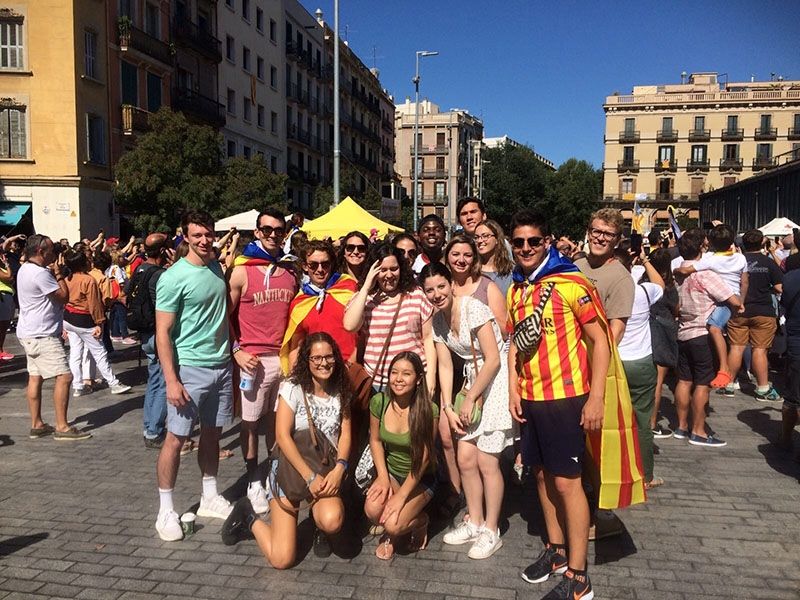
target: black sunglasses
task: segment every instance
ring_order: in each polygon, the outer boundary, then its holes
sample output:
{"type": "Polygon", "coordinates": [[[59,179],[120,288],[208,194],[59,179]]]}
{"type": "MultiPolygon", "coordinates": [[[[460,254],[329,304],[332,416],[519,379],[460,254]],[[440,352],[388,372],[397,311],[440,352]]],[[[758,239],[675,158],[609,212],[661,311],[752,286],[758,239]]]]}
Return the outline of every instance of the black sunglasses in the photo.
{"type": "Polygon", "coordinates": [[[537,236],[526,238],[513,238],[511,241],[512,246],[516,249],[523,249],[526,243],[527,243],[530,248],[536,248],[540,246],[543,242],[545,238],[537,236]]]}
{"type": "Polygon", "coordinates": [[[309,270],[313,272],[319,269],[320,267],[326,270],[330,269],[331,265],[331,261],[308,261],[307,264],[309,270]]]}
{"type": "Polygon", "coordinates": [[[285,228],[268,226],[263,226],[258,228],[261,233],[266,237],[270,237],[274,233],[278,237],[283,238],[285,234],[285,228]]]}
{"type": "Polygon", "coordinates": [[[353,252],[366,253],[367,246],[363,244],[345,244],[345,251],[348,253],[355,253],[353,252]]]}

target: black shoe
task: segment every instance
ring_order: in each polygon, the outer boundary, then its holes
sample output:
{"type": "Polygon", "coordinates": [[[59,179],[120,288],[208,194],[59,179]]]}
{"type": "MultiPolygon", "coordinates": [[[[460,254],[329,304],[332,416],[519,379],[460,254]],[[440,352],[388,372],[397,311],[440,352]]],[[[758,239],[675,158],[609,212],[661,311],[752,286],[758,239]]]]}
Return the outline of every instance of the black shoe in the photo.
{"type": "Polygon", "coordinates": [[[540,583],[546,581],[551,575],[566,573],[568,566],[568,562],[567,557],[560,554],[552,547],[548,545],[543,551],[534,563],[530,565],[521,573],[521,577],[528,583],[540,583]]]}
{"type": "Polygon", "coordinates": [[[564,574],[562,579],[556,587],[547,594],[540,600],[592,600],[594,595],[588,575],[583,577],[584,581],[578,581],[576,577],[572,571],[568,570],[564,574]]]}
{"type": "Polygon", "coordinates": [[[656,424],[656,425],[652,430],[653,435],[655,439],[662,439],[671,438],[673,434],[672,430],[665,426],[660,424],[656,424]]]}
{"type": "Polygon", "coordinates": [[[313,553],[319,558],[326,558],[332,555],[332,551],[329,538],[323,531],[315,528],[313,544],[313,553]]]}
{"type": "Polygon", "coordinates": [[[223,524],[221,530],[221,534],[222,540],[225,545],[234,545],[249,536],[251,527],[257,518],[256,514],[249,499],[245,497],[236,502],[231,512],[223,524]]]}
{"type": "Polygon", "coordinates": [[[144,437],[144,444],[145,448],[150,449],[159,449],[162,447],[164,440],[164,436],[160,436],[155,438],[150,438],[144,437]]]}

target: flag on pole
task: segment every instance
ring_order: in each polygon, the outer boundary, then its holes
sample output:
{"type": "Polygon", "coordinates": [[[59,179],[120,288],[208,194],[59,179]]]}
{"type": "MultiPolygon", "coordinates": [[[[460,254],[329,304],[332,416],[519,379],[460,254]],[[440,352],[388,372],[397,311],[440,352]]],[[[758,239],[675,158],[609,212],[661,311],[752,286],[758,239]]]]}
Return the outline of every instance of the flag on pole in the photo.
{"type": "Polygon", "coordinates": [[[682,232],[677,222],[675,214],[675,210],[673,206],[669,204],[668,209],[668,214],[670,226],[675,236],[676,240],[682,236],[682,232]]]}
{"type": "Polygon", "coordinates": [[[638,203],[638,199],[634,199],[633,212],[631,222],[631,231],[637,233],[644,234],[643,227],[642,219],[643,213],[642,209],[638,203]]]}

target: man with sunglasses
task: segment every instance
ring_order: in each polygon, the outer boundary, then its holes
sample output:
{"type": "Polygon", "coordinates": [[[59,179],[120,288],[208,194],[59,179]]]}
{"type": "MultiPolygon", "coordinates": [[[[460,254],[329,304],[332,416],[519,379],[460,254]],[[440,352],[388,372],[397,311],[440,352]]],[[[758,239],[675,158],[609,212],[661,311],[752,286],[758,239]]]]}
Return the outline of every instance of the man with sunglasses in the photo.
{"type": "Polygon", "coordinates": [[[274,410],[281,374],[279,354],[288,323],[290,304],[298,289],[297,278],[286,262],[280,262],[282,255],[281,243],[285,234],[286,224],[281,211],[268,207],[259,214],[254,232],[255,240],[245,250],[243,260],[236,261],[230,275],[229,288],[233,358],[240,370],[242,416],[240,441],[248,478],[247,495],[257,513],[262,514],[268,511],[268,503],[262,475],[258,468],[258,440],[259,426],[266,420],[267,448],[271,447],[274,437],[274,410]]]}
{"type": "Polygon", "coordinates": [[[446,241],[444,221],[437,214],[430,214],[423,217],[419,222],[417,234],[421,251],[414,262],[412,268],[415,274],[419,274],[424,266],[433,262],[443,262],[443,251],[446,241]]]}

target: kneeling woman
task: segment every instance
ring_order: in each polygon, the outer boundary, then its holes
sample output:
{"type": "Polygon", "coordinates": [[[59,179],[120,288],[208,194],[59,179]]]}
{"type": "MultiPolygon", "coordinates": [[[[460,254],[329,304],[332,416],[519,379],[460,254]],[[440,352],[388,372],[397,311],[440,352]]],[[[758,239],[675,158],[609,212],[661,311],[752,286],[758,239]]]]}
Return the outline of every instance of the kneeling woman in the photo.
{"type": "MultiPolygon", "coordinates": [[[[297,361],[289,379],[280,385],[276,421],[276,441],[281,451],[281,460],[287,460],[308,483],[309,490],[315,499],[311,512],[318,531],[316,536],[336,534],[341,529],[344,519],[344,506],[339,493],[348,465],[346,458],[350,454],[351,434],[349,404],[350,391],[347,383],[345,363],[336,344],[329,334],[319,331],[306,337],[301,344],[297,361]],[[315,473],[305,462],[293,438],[293,432],[309,428],[304,395],[311,410],[311,416],[318,435],[323,434],[337,449],[337,464],[326,476],[315,473]]],[[[266,523],[258,519],[247,496],[238,501],[222,528],[223,542],[229,545],[234,544],[249,527],[267,561],[278,570],[293,566],[296,557],[298,505],[292,506],[274,480],[277,464],[273,462],[270,478],[272,494],[280,495],[280,499],[270,498],[271,523],[266,523]]]]}
{"type": "Polygon", "coordinates": [[[428,515],[422,512],[435,493],[434,423],[438,417],[438,409],[430,400],[422,361],[416,353],[402,352],[394,357],[388,369],[389,392],[376,394],[370,402],[370,447],[377,474],[376,478],[368,490],[364,508],[366,516],[375,524],[383,524],[385,531],[376,550],[376,557],[385,560],[391,559],[400,537],[410,533],[408,549],[412,551],[423,549],[427,543],[428,515]]]}
{"type": "Polygon", "coordinates": [[[454,296],[451,275],[447,267],[439,263],[431,263],[422,269],[420,280],[427,298],[438,309],[433,318],[433,335],[436,347],[443,413],[457,440],[457,463],[466,500],[469,518],[461,522],[443,537],[444,543],[454,545],[472,543],[468,556],[474,559],[488,558],[502,546],[498,527],[504,488],[499,459],[502,450],[513,443],[513,421],[508,409],[508,369],[502,334],[493,313],[487,305],[470,296],[454,296]],[[457,354],[465,363],[465,378],[470,386],[457,414],[453,406],[453,365],[450,352],[457,354]],[[483,406],[478,423],[472,423],[473,409],[477,402],[483,406]]]}

